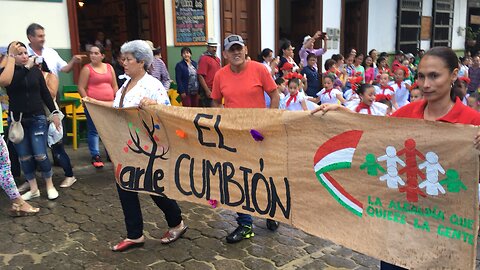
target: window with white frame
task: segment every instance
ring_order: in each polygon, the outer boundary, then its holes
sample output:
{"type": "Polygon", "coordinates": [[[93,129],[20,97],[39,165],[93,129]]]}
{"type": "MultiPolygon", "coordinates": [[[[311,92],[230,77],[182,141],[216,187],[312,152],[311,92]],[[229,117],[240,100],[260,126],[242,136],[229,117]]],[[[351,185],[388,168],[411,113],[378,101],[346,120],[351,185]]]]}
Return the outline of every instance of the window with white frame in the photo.
{"type": "Polygon", "coordinates": [[[433,17],[432,30],[432,34],[431,47],[442,46],[451,47],[451,41],[453,24],[453,20],[454,0],[434,0],[433,5],[433,12],[432,10],[433,17]]]}
{"type": "Polygon", "coordinates": [[[406,53],[410,52],[415,54],[420,46],[421,19],[422,13],[422,0],[398,0],[398,12],[397,29],[397,33],[396,48],[405,52],[406,53]]]}

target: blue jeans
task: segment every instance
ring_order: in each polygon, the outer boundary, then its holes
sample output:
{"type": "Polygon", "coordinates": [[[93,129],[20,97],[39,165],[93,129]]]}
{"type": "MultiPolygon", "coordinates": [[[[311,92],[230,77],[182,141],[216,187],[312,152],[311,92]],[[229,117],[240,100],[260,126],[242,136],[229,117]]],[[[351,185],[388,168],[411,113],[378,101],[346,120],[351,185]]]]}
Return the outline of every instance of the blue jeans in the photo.
{"type": "Polygon", "coordinates": [[[24,131],[24,139],[18,144],[14,144],[15,149],[19,157],[22,170],[25,176],[28,181],[35,179],[35,172],[37,164],[44,179],[49,178],[53,175],[51,164],[47,154],[47,135],[48,125],[45,115],[36,115],[38,116],[25,117],[21,120],[24,131]]]}
{"type": "Polygon", "coordinates": [[[87,122],[87,139],[90,153],[92,157],[99,155],[99,136],[93,121],[86,108],[84,110],[86,116],[87,122]]]}
{"type": "Polygon", "coordinates": [[[59,165],[61,166],[64,171],[65,177],[73,177],[73,172],[71,163],[70,159],[68,155],[65,151],[64,146],[62,141],[59,142],[51,146],[52,152],[54,156],[58,161],[59,165]]]}
{"type": "Polygon", "coordinates": [[[243,226],[251,226],[253,222],[252,217],[251,215],[240,213],[237,212],[238,217],[237,218],[236,220],[238,225],[243,226]]]}

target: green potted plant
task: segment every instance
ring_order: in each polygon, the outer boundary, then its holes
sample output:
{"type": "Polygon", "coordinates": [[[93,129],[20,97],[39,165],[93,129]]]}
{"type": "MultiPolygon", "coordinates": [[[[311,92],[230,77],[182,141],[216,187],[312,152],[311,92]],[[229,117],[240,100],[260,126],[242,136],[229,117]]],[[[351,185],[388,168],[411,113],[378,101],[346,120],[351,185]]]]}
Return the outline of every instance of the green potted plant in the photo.
{"type": "Polygon", "coordinates": [[[466,36],[466,41],[467,45],[471,47],[475,46],[477,41],[478,31],[472,31],[474,30],[470,27],[466,27],[465,29],[466,31],[465,38],[466,36]]]}

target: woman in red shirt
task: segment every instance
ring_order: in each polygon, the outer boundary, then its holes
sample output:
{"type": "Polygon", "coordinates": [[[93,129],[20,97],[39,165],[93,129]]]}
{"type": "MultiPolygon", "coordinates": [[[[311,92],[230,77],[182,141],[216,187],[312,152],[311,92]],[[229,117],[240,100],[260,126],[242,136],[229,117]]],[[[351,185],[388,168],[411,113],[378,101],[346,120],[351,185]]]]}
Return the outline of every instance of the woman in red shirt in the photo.
{"type": "Polygon", "coordinates": [[[425,54],[426,58],[422,58],[418,70],[418,78],[417,83],[420,89],[422,89],[424,98],[421,102],[416,102],[403,107],[395,112],[392,116],[397,117],[425,119],[425,120],[477,125],[480,125],[480,113],[464,105],[456,95],[452,88],[453,84],[457,80],[458,68],[458,59],[455,53],[450,48],[442,47],[434,47],[425,54]]]}
{"type": "MultiPolygon", "coordinates": [[[[434,47],[427,52],[421,60],[418,69],[418,78],[417,82],[419,87],[422,91],[424,96],[423,100],[406,105],[393,113],[392,117],[412,118],[463,124],[480,125],[480,113],[464,105],[460,99],[455,94],[452,88],[453,84],[457,78],[458,70],[458,59],[455,53],[450,48],[444,47],[434,47]]],[[[336,110],[342,107],[335,104],[323,104],[311,113],[320,111],[324,113],[330,110],[336,110]]],[[[405,269],[382,261],[380,267],[382,270],[395,269],[405,269]]],[[[480,150],[480,131],[474,139],[474,146],[480,150]]]]}

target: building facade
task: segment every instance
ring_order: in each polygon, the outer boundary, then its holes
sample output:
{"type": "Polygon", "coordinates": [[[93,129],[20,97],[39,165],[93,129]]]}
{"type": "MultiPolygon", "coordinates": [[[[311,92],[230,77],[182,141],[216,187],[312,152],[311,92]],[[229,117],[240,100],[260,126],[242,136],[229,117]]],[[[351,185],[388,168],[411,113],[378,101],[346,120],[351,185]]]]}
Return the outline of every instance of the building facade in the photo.
{"type": "MultiPolygon", "coordinates": [[[[193,59],[197,59],[205,49],[204,42],[184,43],[180,42],[179,20],[190,22],[188,16],[180,16],[179,6],[202,6],[204,10],[204,19],[196,22],[195,26],[203,25],[204,39],[215,38],[221,45],[224,37],[231,33],[241,34],[247,42],[249,54],[254,60],[262,48],[271,48],[276,53],[283,39],[290,39],[296,48],[296,53],[300,49],[304,36],[314,34],[318,29],[328,33],[330,37],[327,45],[328,51],[322,59],[326,61],[332,54],[343,53],[351,48],[365,53],[374,48],[378,51],[391,53],[398,49],[415,54],[418,48],[426,50],[434,46],[448,46],[462,54],[465,48],[466,27],[471,24],[471,15],[480,14],[476,8],[477,0],[425,0],[222,0],[55,0],[33,1],[0,0],[0,10],[9,10],[13,12],[4,12],[2,16],[4,22],[11,22],[1,28],[0,46],[6,46],[12,39],[27,42],[25,31],[30,22],[37,22],[46,28],[48,46],[57,49],[65,59],[69,59],[71,54],[84,53],[86,45],[94,40],[96,32],[101,31],[112,41],[114,49],[119,47],[125,41],[138,38],[152,40],[156,46],[162,47],[162,56],[173,74],[175,64],[181,60],[180,49],[186,44],[193,50],[193,59]]],[[[63,75],[62,82],[72,83],[73,77],[63,75]]],[[[222,50],[217,50],[220,57],[222,50]]]]}

